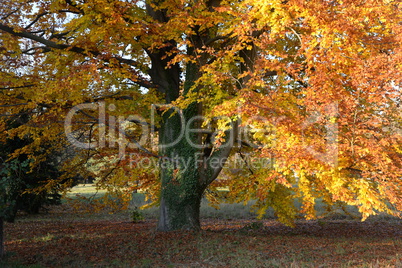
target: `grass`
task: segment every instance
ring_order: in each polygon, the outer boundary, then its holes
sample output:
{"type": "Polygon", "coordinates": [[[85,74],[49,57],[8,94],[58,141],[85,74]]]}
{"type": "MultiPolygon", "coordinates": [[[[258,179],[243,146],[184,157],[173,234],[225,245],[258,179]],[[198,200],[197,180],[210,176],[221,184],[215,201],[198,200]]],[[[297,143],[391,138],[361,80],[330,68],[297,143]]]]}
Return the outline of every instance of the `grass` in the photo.
{"type": "MultiPolygon", "coordinates": [[[[254,214],[249,212],[251,204],[244,206],[240,204],[222,204],[220,211],[209,206],[204,200],[201,207],[202,233],[184,232],[158,233],[155,229],[158,208],[152,208],[142,211],[145,219],[134,224],[130,219],[130,211],[111,214],[106,211],[96,214],[88,214],[72,210],[67,203],[57,207],[52,207],[47,215],[20,216],[15,224],[6,224],[5,229],[7,254],[0,267],[186,267],[402,267],[402,221],[386,217],[379,217],[363,222],[341,216],[341,212],[313,221],[298,220],[294,229],[282,225],[275,220],[271,210],[263,220],[256,220],[254,214]]],[[[141,206],[145,202],[142,194],[135,194],[131,207],[141,206]]],[[[89,196],[93,194],[89,186],[81,186],[73,191],[80,191],[89,196]]],[[[70,196],[74,197],[76,192],[70,196]]]]}
{"type": "MultiPolygon", "coordinates": [[[[56,229],[56,226],[63,226],[60,221],[50,226],[48,222],[37,222],[35,232],[23,243],[14,244],[14,240],[9,239],[7,245],[17,253],[8,258],[8,264],[28,265],[23,267],[113,267],[400,267],[402,244],[401,237],[394,236],[401,233],[400,225],[381,223],[383,230],[382,234],[376,233],[377,225],[343,221],[329,222],[325,230],[314,222],[300,222],[294,232],[271,220],[263,221],[263,228],[253,229],[242,228],[249,220],[234,220],[223,225],[223,220],[211,219],[203,222],[204,231],[197,233],[188,232],[154,233],[153,221],[139,224],[115,221],[98,221],[76,222],[67,228],[56,229]],[[51,240],[36,238],[42,236],[49,237],[49,229],[54,235],[51,240]],[[348,228],[355,233],[347,232],[348,228]]],[[[9,230],[11,238],[25,226],[19,226],[14,230],[9,230]]]]}
{"type": "MultiPolygon", "coordinates": [[[[201,218],[210,218],[233,219],[247,219],[256,217],[255,213],[251,212],[251,207],[254,203],[252,200],[249,204],[245,205],[238,203],[231,204],[225,203],[220,204],[220,209],[218,209],[211,207],[206,199],[204,199],[201,204],[201,210],[200,212],[201,218]]],[[[82,197],[89,198],[98,197],[102,196],[106,192],[103,190],[97,191],[95,187],[90,184],[85,185],[81,184],[74,187],[71,192],[67,193],[67,198],[73,199],[77,199],[77,195],[84,196],[82,197]]],[[[130,209],[133,210],[142,206],[146,204],[145,198],[144,194],[139,193],[135,193],[132,200],[130,205],[130,209]]],[[[155,219],[158,217],[159,209],[158,207],[151,207],[143,210],[139,210],[142,215],[147,219],[155,219]]],[[[275,218],[273,210],[269,210],[266,214],[266,218],[275,218]]]]}
{"type": "Polygon", "coordinates": [[[96,265],[100,267],[399,267],[402,263],[402,256],[398,254],[402,251],[401,225],[385,223],[378,224],[340,221],[329,221],[325,228],[314,222],[299,222],[296,229],[287,228],[272,220],[264,220],[259,228],[245,228],[245,226],[252,226],[253,220],[225,220],[209,219],[202,221],[204,231],[198,233],[186,232],[154,233],[154,221],[147,221],[136,224],[111,218],[108,220],[74,221],[66,223],[59,221],[52,223],[48,221],[23,222],[6,226],[7,236],[6,248],[14,253],[2,265],[18,264],[22,267],[92,267],[96,265]],[[23,231],[33,227],[35,231],[24,235],[25,239],[18,239],[23,231]],[[377,233],[378,225],[382,227],[382,233],[377,233]]]}
{"type": "Polygon", "coordinates": [[[92,184],[79,184],[71,189],[71,190],[67,195],[66,197],[68,198],[72,198],[73,199],[77,197],[77,195],[83,196],[87,198],[89,198],[104,195],[102,194],[106,193],[106,190],[97,190],[95,186],[92,184]]]}

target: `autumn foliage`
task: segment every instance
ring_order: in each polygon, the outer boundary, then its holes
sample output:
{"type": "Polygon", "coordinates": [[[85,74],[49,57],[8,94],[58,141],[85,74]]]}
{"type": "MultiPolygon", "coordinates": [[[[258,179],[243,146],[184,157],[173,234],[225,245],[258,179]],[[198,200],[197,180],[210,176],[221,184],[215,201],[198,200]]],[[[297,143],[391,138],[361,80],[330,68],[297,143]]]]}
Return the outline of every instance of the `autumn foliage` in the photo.
{"type": "MultiPolygon", "coordinates": [[[[74,152],[63,168],[69,172],[96,173],[99,188],[108,189],[111,201],[119,197],[128,200],[132,191],[140,188],[157,201],[163,183],[184,185],[191,179],[181,167],[171,168],[160,182],[158,170],[144,164],[164,157],[156,145],[159,133],[168,133],[166,111],[180,108],[197,116],[199,132],[190,137],[205,146],[197,150],[206,157],[198,169],[213,164],[207,158],[222,149],[230,129],[235,138],[229,155],[220,177],[205,181],[196,191],[204,192],[203,186],[210,184],[211,192],[218,187],[229,187],[228,199],[235,201],[257,200],[256,209],[262,216],[267,207],[274,207],[280,221],[291,224],[300,212],[308,219],[315,217],[314,206],[317,199],[322,199],[329,207],[350,204],[358,207],[364,219],[381,211],[398,216],[402,210],[402,124],[401,102],[402,64],[402,3],[398,1],[355,1],[299,0],[277,1],[250,0],[228,1],[213,0],[189,1],[185,0],[145,1],[94,0],[18,1],[4,0],[0,9],[0,141],[16,136],[30,136],[33,142],[10,155],[11,159],[22,153],[31,155],[37,162],[41,160],[37,153],[46,144],[52,144],[55,150],[74,152]],[[8,119],[14,114],[29,114],[30,121],[17,128],[4,131],[8,119]],[[74,147],[68,137],[94,146],[86,150],[74,147]],[[241,168],[229,166],[233,159],[241,159],[241,168]],[[252,165],[257,159],[269,159],[264,165],[252,165]],[[302,202],[300,210],[294,206],[294,199],[302,202]]],[[[187,194],[188,188],[179,188],[187,194]]]]}

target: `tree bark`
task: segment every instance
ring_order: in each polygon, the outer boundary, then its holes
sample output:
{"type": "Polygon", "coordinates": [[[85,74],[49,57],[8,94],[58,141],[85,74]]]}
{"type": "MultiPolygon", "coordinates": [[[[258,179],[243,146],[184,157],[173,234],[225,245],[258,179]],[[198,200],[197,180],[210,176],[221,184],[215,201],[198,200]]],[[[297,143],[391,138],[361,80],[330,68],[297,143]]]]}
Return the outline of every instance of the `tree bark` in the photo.
{"type": "MultiPolygon", "coordinates": [[[[203,131],[198,131],[202,129],[202,104],[197,103],[193,103],[182,110],[172,109],[162,114],[162,121],[159,133],[160,176],[162,185],[160,203],[160,215],[157,229],[161,231],[184,230],[200,230],[200,206],[202,197],[205,190],[211,182],[215,180],[223,167],[225,160],[229,155],[237,133],[237,121],[233,126],[233,130],[228,132],[226,143],[218,148],[214,148],[213,152],[207,152],[203,131]]],[[[198,67],[193,64],[188,64],[186,70],[186,81],[184,87],[184,95],[192,85],[198,76],[198,67]]]]}
{"type": "Polygon", "coordinates": [[[0,217],[0,261],[3,258],[4,254],[4,229],[3,231],[4,227],[4,221],[2,217],[0,217]]]}
{"type": "Polygon", "coordinates": [[[161,231],[186,230],[200,230],[200,206],[203,194],[208,185],[216,179],[223,167],[228,156],[233,146],[234,138],[237,134],[237,122],[234,124],[233,129],[227,136],[226,144],[220,148],[216,148],[214,153],[206,156],[202,147],[194,146],[201,143],[201,134],[196,132],[191,131],[191,129],[199,129],[201,123],[188,124],[191,115],[195,116],[199,115],[196,104],[192,104],[181,113],[179,111],[174,115],[167,113],[163,116],[163,123],[159,133],[160,146],[159,150],[160,158],[160,176],[162,185],[161,189],[160,206],[160,214],[157,229],[161,231]],[[181,135],[183,129],[184,135],[181,135]]]}
{"type": "Polygon", "coordinates": [[[160,204],[160,214],[158,226],[158,231],[187,230],[200,230],[200,224],[199,218],[201,198],[205,188],[200,180],[201,175],[199,165],[201,154],[201,150],[192,144],[197,138],[197,132],[187,136],[185,132],[189,130],[187,123],[192,117],[197,115],[197,111],[195,105],[191,105],[183,111],[172,111],[168,112],[163,115],[163,123],[160,128],[159,137],[160,175],[162,186],[160,204]]]}
{"type": "MultiPolygon", "coordinates": [[[[195,196],[191,198],[178,198],[178,200],[173,200],[170,195],[163,194],[161,199],[159,220],[157,229],[160,231],[187,230],[197,231],[201,229],[200,224],[200,212],[201,196],[195,196]]],[[[172,191],[169,189],[165,189],[165,194],[172,191]]]]}

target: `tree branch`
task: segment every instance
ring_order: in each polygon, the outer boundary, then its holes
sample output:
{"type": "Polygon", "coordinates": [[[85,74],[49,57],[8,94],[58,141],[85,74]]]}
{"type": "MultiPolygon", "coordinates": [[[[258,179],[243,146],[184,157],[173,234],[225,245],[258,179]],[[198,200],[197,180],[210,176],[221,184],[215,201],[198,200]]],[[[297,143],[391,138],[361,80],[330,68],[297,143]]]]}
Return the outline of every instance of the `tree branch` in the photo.
{"type": "Polygon", "coordinates": [[[20,7],[16,9],[17,10],[12,11],[4,16],[5,17],[1,17],[2,20],[4,20],[11,16],[12,15],[17,12],[22,8],[20,7]]]}
{"type": "Polygon", "coordinates": [[[41,49],[45,54],[45,52],[49,52],[51,50],[45,46],[40,46],[38,47],[33,47],[26,50],[22,51],[23,54],[30,55],[34,55],[36,50],[41,49]]]}
{"type": "Polygon", "coordinates": [[[4,87],[0,88],[0,90],[7,90],[14,89],[23,88],[32,87],[35,85],[31,84],[27,84],[29,85],[20,86],[12,87],[4,87]]]}
{"type": "Polygon", "coordinates": [[[211,154],[208,158],[204,160],[204,166],[201,173],[203,174],[201,183],[206,186],[213,182],[217,177],[220,173],[225,163],[231,152],[239,132],[239,123],[240,122],[236,121],[231,123],[233,128],[228,131],[226,136],[228,140],[225,144],[222,145],[215,150],[213,150],[211,154]]]}
{"type": "Polygon", "coordinates": [[[85,14],[82,8],[78,7],[78,5],[74,3],[70,0],[65,0],[66,4],[67,4],[75,8],[79,11],[77,14],[85,14]]]}
{"type": "Polygon", "coordinates": [[[204,45],[207,46],[214,42],[218,40],[223,40],[229,37],[227,36],[216,36],[206,41],[204,45]]]}
{"type": "Polygon", "coordinates": [[[27,30],[28,29],[37,22],[40,18],[49,14],[51,13],[48,12],[44,12],[42,13],[37,15],[35,19],[29,24],[25,27],[23,28],[27,30]]]}
{"type": "Polygon", "coordinates": [[[63,44],[59,44],[28,32],[23,31],[19,32],[15,31],[13,28],[1,23],[0,24],[0,30],[4,31],[15,36],[26,38],[41,43],[50,48],[59,49],[68,49],[75,52],[81,53],[85,53],[85,50],[77,47],[70,47],[69,45],[63,44]]]}
{"type": "MultiPolygon", "coordinates": [[[[26,38],[35,41],[44,45],[49,49],[57,49],[69,51],[77,53],[86,56],[103,56],[99,51],[92,50],[88,51],[82,48],[76,46],[72,46],[67,44],[61,44],[33,34],[25,31],[17,31],[10,27],[4,24],[0,23],[0,30],[4,31],[15,36],[26,38]]],[[[140,86],[147,88],[155,88],[156,86],[145,78],[140,75],[137,70],[131,70],[135,72],[136,78],[132,80],[132,81],[140,86]]],[[[112,56],[111,58],[115,59],[122,64],[126,64],[133,67],[139,67],[137,62],[131,59],[128,59],[117,56],[112,56]]],[[[109,62],[109,59],[103,58],[104,62],[109,62]]]]}

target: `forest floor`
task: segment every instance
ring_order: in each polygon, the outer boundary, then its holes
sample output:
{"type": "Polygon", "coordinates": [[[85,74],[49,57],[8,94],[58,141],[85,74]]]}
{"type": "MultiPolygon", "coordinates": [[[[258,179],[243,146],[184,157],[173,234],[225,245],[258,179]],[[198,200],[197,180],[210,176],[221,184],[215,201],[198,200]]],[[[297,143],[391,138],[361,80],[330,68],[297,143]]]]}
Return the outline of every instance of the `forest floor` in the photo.
{"type": "Polygon", "coordinates": [[[402,267],[402,220],[388,217],[381,217],[363,222],[347,218],[324,218],[312,221],[298,220],[295,228],[287,227],[273,219],[257,220],[253,217],[245,218],[235,218],[203,217],[202,222],[202,231],[197,233],[191,232],[179,232],[161,233],[155,231],[156,219],[151,217],[135,223],[130,218],[129,212],[88,214],[75,211],[66,203],[60,206],[51,207],[47,214],[35,215],[21,215],[15,223],[6,223],[5,228],[5,248],[7,253],[4,261],[0,263],[0,267],[157,267],[402,267]]]}

